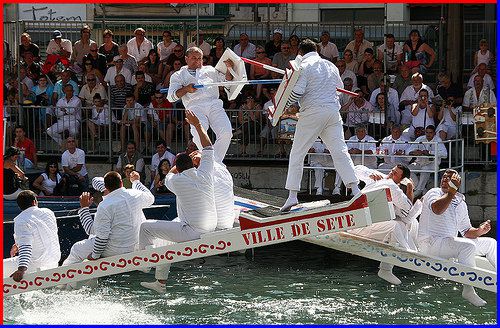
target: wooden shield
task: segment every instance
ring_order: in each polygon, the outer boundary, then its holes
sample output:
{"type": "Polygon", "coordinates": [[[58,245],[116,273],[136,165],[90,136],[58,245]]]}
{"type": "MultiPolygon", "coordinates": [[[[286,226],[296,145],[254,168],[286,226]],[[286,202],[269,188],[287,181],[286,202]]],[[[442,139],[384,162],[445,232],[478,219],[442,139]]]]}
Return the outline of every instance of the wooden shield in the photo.
{"type": "MultiPolygon", "coordinates": [[[[227,48],[216,65],[215,69],[225,74],[227,70],[227,67],[224,62],[225,60],[230,59],[234,62],[234,66],[231,72],[233,76],[233,81],[247,81],[247,76],[244,61],[229,48],[227,48]]],[[[224,86],[225,90],[228,96],[228,100],[234,100],[238,95],[244,86],[245,84],[243,83],[238,85],[224,86]]]]}

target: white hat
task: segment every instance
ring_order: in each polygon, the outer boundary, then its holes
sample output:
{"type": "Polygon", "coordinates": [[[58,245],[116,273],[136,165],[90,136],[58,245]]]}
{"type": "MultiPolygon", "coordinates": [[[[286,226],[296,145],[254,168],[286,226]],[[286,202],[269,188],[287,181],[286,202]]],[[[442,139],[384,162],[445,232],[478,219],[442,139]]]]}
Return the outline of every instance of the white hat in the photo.
{"type": "Polygon", "coordinates": [[[276,28],[273,33],[278,33],[283,35],[283,30],[280,28],[276,28]]]}

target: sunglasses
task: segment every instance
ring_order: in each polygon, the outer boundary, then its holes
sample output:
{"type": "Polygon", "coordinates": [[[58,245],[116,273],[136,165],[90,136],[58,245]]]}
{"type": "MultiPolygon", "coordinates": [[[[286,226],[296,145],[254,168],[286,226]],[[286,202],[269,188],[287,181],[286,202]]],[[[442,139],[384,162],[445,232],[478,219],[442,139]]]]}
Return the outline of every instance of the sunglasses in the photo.
{"type": "Polygon", "coordinates": [[[68,140],[67,143],[75,143],[75,140],[68,140]]]}
{"type": "Polygon", "coordinates": [[[155,99],[163,99],[163,96],[155,96],[155,99]]]}
{"type": "Polygon", "coordinates": [[[96,81],[96,79],[87,79],[87,82],[94,81],[96,81]]]}
{"type": "Polygon", "coordinates": [[[49,165],[49,168],[57,168],[57,165],[49,165]]]}

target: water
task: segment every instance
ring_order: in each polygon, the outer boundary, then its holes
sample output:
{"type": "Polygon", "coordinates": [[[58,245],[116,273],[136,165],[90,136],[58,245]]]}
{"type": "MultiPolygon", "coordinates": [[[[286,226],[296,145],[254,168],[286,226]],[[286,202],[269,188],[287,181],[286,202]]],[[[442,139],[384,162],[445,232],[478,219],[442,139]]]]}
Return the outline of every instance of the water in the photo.
{"type": "Polygon", "coordinates": [[[293,242],[255,250],[255,258],[251,260],[243,255],[219,256],[178,263],[172,267],[165,296],[144,289],[139,285],[140,281],[153,281],[153,274],[138,272],[100,279],[99,288],[86,288],[70,292],[55,290],[38,291],[16,296],[5,300],[5,323],[48,324],[174,324],[228,324],[235,323],[272,324],[277,323],[308,324],[386,323],[407,324],[441,323],[468,324],[496,324],[496,294],[481,290],[477,291],[489,304],[483,308],[476,308],[461,298],[461,285],[395,267],[395,274],[404,282],[401,286],[391,287],[376,276],[378,263],[372,261],[300,242],[293,242]]]}

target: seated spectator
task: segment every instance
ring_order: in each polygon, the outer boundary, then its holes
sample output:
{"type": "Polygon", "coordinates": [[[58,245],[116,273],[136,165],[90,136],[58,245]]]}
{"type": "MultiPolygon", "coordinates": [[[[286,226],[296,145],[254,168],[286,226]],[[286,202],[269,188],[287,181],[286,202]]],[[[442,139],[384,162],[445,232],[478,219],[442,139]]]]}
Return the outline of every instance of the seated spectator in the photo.
{"type": "MultiPolygon", "coordinates": [[[[119,48],[118,44],[113,41],[113,33],[110,29],[105,29],[103,33],[103,39],[104,43],[99,47],[98,52],[100,54],[104,55],[106,58],[106,62],[108,67],[113,65],[114,58],[119,55],[119,53],[118,48],[119,48]]],[[[103,74],[105,74],[104,71],[103,74]]]]}
{"type": "Polygon", "coordinates": [[[406,58],[408,58],[405,64],[411,71],[413,74],[418,72],[422,74],[426,73],[428,69],[432,66],[436,58],[436,54],[434,50],[423,40],[418,30],[415,29],[410,32],[408,40],[404,43],[403,49],[406,54],[406,58]]]}
{"type": "Polygon", "coordinates": [[[79,87],[77,83],[71,78],[72,74],[70,70],[66,68],[61,74],[61,80],[60,80],[55,83],[52,95],[52,104],[57,104],[58,100],[59,100],[65,96],[64,87],[64,86],[68,84],[72,85],[74,93],[75,94],[79,94],[79,87]]]}
{"type": "Polygon", "coordinates": [[[443,72],[438,74],[438,79],[439,83],[437,88],[437,92],[440,97],[445,101],[452,101],[452,103],[455,107],[461,105],[463,100],[463,95],[462,88],[456,84],[452,82],[448,74],[443,72]]]}
{"type": "Polygon", "coordinates": [[[82,192],[88,191],[89,179],[86,167],[85,152],[81,149],[76,147],[76,142],[75,138],[70,136],[66,140],[66,144],[67,150],[62,155],[61,162],[64,172],[66,175],[65,180],[66,178],[67,193],[64,195],[81,195],[82,192]]]}
{"type": "Polygon", "coordinates": [[[219,36],[215,38],[214,42],[215,46],[211,49],[210,54],[210,65],[214,66],[215,67],[222,56],[226,48],[224,38],[220,36],[219,36]]]}
{"type": "Polygon", "coordinates": [[[240,42],[234,47],[234,51],[238,56],[250,59],[254,59],[256,56],[256,47],[253,43],[249,42],[249,37],[247,33],[241,33],[239,39],[240,42]]]}
{"type": "Polygon", "coordinates": [[[81,100],[76,96],[74,94],[73,86],[67,83],[64,87],[65,96],[57,101],[53,114],[57,118],[57,122],[55,123],[47,129],[47,134],[51,137],[62,147],[63,136],[65,131],[69,131],[69,136],[74,136],[78,134],[80,126],[81,116],[81,100]]]}
{"type": "Polygon", "coordinates": [[[396,165],[400,163],[407,165],[409,162],[410,158],[401,156],[407,155],[408,149],[410,145],[408,143],[409,139],[402,134],[402,128],[399,124],[394,124],[391,128],[391,134],[382,139],[380,146],[380,150],[381,154],[384,154],[384,162],[379,165],[378,169],[390,170],[396,165]]]}
{"type": "MultiPolygon", "coordinates": [[[[110,100],[111,108],[118,120],[122,120],[122,114],[123,110],[122,110],[126,103],[126,95],[133,93],[133,89],[132,85],[126,82],[124,75],[119,74],[114,77],[114,85],[111,85],[110,90],[110,100]]],[[[107,71],[109,71],[113,68],[109,68],[111,69],[107,71]]]]}
{"type": "Polygon", "coordinates": [[[70,63],[69,60],[72,55],[73,50],[72,43],[70,40],[62,38],[62,34],[59,30],[55,30],[52,34],[52,38],[49,42],[46,51],[47,58],[44,65],[44,73],[45,75],[59,60],[64,66],[69,67],[70,63]]]}
{"type": "MultiPolygon", "coordinates": [[[[251,65],[250,68],[250,80],[269,79],[271,76],[271,71],[259,66],[251,65]]],[[[261,46],[257,46],[255,51],[256,56],[255,61],[267,65],[272,66],[272,60],[266,56],[265,49],[261,46]]],[[[262,91],[265,86],[259,83],[256,88],[256,95],[257,99],[260,99],[262,91]]]]}
{"type": "Polygon", "coordinates": [[[255,143],[257,134],[257,131],[261,131],[260,125],[262,108],[260,104],[256,102],[255,97],[251,95],[246,97],[246,101],[240,108],[238,115],[239,130],[241,134],[240,137],[241,152],[241,156],[246,157],[250,156],[246,153],[246,149],[249,144],[251,140],[255,143]]]}
{"type": "Polygon", "coordinates": [[[360,64],[357,74],[358,86],[363,92],[365,96],[370,94],[368,87],[368,76],[374,72],[374,66],[376,61],[374,57],[373,49],[368,47],[365,51],[363,60],[360,64]]]}
{"type": "Polygon", "coordinates": [[[38,80],[38,84],[32,88],[30,95],[34,106],[39,106],[43,107],[39,109],[39,118],[42,124],[41,126],[44,127],[46,126],[46,115],[47,107],[52,105],[52,101],[53,87],[52,83],[49,84],[49,80],[46,75],[41,75],[38,80]]]}
{"type": "MultiPolygon", "coordinates": [[[[367,40],[364,39],[364,29],[359,28],[354,31],[354,40],[349,42],[345,49],[351,51],[353,55],[353,60],[357,61],[359,65],[365,60],[365,56],[364,56],[366,49],[372,49],[372,56],[373,54],[373,44],[367,40]]],[[[352,70],[349,66],[347,67],[352,70]]]]}
{"type": "Polygon", "coordinates": [[[418,102],[418,98],[420,90],[424,89],[428,91],[428,99],[429,101],[434,98],[434,95],[430,87],[429,87],[423,83],[423,76],[419,73],[414,73],[411,78],[412,84],[405,89],[402,94],[400,98],[399,110],[402,116],[401,120],[401,124],[407,126],[411,125],[413,118],[411,112],[412,106],[418,102]]]}
{"type": "Polygon", "coordinates": [[[122,75],[125,80],[126,84],[131,84],[132,79],[132,75],[131,71],[127,68],[125,68],[123,62],[124,64],[123,59],[119,57],[114,61],[115,65],[111,67],[107,70],[106,76],[104,77],[104,81],[107,85],[112,86],[116,85],[115,84],[115,79],[117,75],[122,75]]]}
{"type": "MultiPolygon", "coordinates": [[[[330,168],[334,167],[332,157],[325,155],[330,153],[328,149],[325,146],[322,140],[319,137],[313,144],[309,150],[310,156],[309,154],[310,164],[313,167],[321,167],[330,168]]],[[[316,190],[316,195],[323,195],[324,190],[323,185],[324,176],[325,170],[324,168],[314,168],[315,182],[314,187],[316,190]]]]}
{"type": "MultiPolygon", "coordinates": [[[[383,65],[380,61],[376,60],[373,64],[373,72],[367,76],[367,80],[368,94],[369,95],[377,88],[379,87],[380,80],[384,79],[383,65]]],[[[388,83],[390,82],[390,78],[391,77],[387,76],[388,83]]]]}
{"type": "Polygon", "coordinates": [[[31,37],[29,33],[26,32],[21,34],[21,42],[19,46],[18,57],[19,55],[19,61],[23,60],[24,62],[25,60],[25,53],[30,52],[33,56],[33,58],[35,62],[39,62],[40,60],[40,51],[38,45],[32,42],[31,37]]]}
{"type": "Polygon", "coordinates": [[[156,91],[153,99],[149,106],[147,113],[146,134],[146,144],[149,144],[150,137],[155,128],[159,133],[160,139],[166,140],[168,146],[172,141],[173,135],[175,131],[175,122],[172,104],[166,100],[165,95],[158,91],[156,91]]]}
{"type": "MultiPolygon", "coordinates": [[[[162,160],[168,160],[169,164],[172,166],[174,165],[175,157],[175,155],[168,150],[168,146],[164,140],[159,140],[156,144],[156,152],[153,156],[151,161],[150,174],[151,181],[153,182],[155,177],[157,174],[159,165],[162,160]]],[[[153,188],[153,183],[152,186],[153,188]]]]}
{"type": "MultiPolygon", "coordinates": [[[[399,106],[399,97],[397,92],[394,88],[390,87],[390,80],[389,82],[390,76],[383,76],[378,82],[378,88],[374,89],[371,93],[370,98],[370,102],[375,108],[377,104],[377,96],[381,93],[386,94],[388,102],[388,107],[393,107],[396,112],[399,106]]],[[[399,117],[399,113],[395,115],[391,115],[392,118],[399,117]]],[[[390,114],[389,110],[387,113],[390,114]]]]}
{"type": "Polygon", "coordinates": [[[298,54],[300,40],[298,36],[294,34],[289,37],[288,41],[290,45],[290,52],[295,56],[299,55],[298,54]]]}
{"type": "Polygon", "coordinates": [[[376,155],[376,142],[374,138],[367,134],[367,130],[364,125],[357,126],[355,131],[355,135],[348,139],[346,143],[348,147],[348,151],[353,161],[354,165],[364,165],[369,168],[377,168],[377,160],[376,156],[361,156],[364,155],[376,155]]]}
{"type": "Polygon", "coordinates": [[[122,118],[120,122],[121,125],[120,130],[121,148],[123,152],[125,148],[125,140],[127,140],[127,130],[132,127],[134,138],[135,145],[140,145],[141,137],[141,132],[144,128],[141,126],[146,124],[146,112],[143,107],[143,106],[136,102],[134,94],[127,94],[126,97],[126,103],[123,110],[122,114],[122,118]]]}
{"type": "Polygon", "coordinates": [[[176,60],[180,60],[181,64],[182,64],[181,67],[185,65],[186,65],[185,57],[184,52],[184,48],[182,45],[178,44],[174,47],[173,53],[168,56],[170,57],[167,57],[165,70],[169,72],[173,69],[173,65],[176,60]]]}
{"type": "Polygon", "coordinates": [[[437,127],[436,132],[443,141],[451,139],[455,139],[457,136],[457,128],[458,124],[457,117],[461,111],[461,106],[455,107],[454,106],[451,100],[442,105],[440,110],[437,113],[437,119],[440,123],[437,127]]]}
{"type": "Polygon", "coordinates": [[[346,78],[350,78],[354,88],[357,88],[357,78],[355,73],[350,70],[346,68],[346,64],[344,59],[339,59],[335,64],[339,70],[340,75],[343,82],[346,78]]]}
{"type": "Polygon", "coordinates": [[[373,136],[378,140],[393,123],[398,121],[397,114],[399,114],[395,108],[389,102],[386,93],[379,93],[376,98],[376,103],[373,107],[373,112],[370,118],[369,134],[373,136]]]}
{"type": "Polygon", "coordinates": [[[434,158],[436,158],[439,166],[442,158],[446,158],[448,155],[447,150],[442,141],[435,133],[435,128],[432,124],[425,128],[425,135],[418,137],[415,141],[408,149],[408,155],[417,156],[417,159],[410,165],[412,174],[411,177],[416,187],[414,193],[415,198],[425,194],[426,185],[429,180],[431,173],[427,172],[423,172],[419,173],[419,179],[415,170],[434,170],[435,167],[434,158]],[[437,149],[435,143],[435,142],[437,142],[437,149]],[[430,156],[434,157],[430,158],[430,156]]]}
{"type": "MultiPolygon", "coordinates": [[[[84,56],[82,61],[85,65],[86,61],[91,63],[93,68],[97,70],[98,70],[101,75],[101,76],[105,76],[107,72],[107,59],[105,55],[98,53],[98,47],[96,43],[94,43],[90,45],[89,53],[84,56]]],[[[102,83],[102,78],[101,81],[102,83]]]]}
{"type": "Polygon", "coordinates": [[[176,72],[183,66],[181,60],[177,59],[173,62],[173,66],[172,68],[166,75],[162,84],[161,85],[162,88],[168,88],[170,84],[170,80],[172,75],[176,72]]]}
{"type": "Polygon", "coordinates": [[[145,73],[147,73],[150,77],[151,75],[152,82],[155,86],[159,84],[163,75],[163,69],[164,65],[160,62],[157,52],[153,49],[151,49],[148,55],[148,57],[145,63],[145,73]]]}
{"type": "Polygon", "coordinates": [[[128,69],[131,73],[132,74],[134,74],[137,69],[138,65],[137,59],[129,53],[129,52],[128,48],[126,44],[121,44],[118,49],[120,55],[114,58],[115,63],[119,57],[123,60],[123,66],[128,69]]]}
{"type": "Polygon", "coordinates": [[[24,126],[18,125],[15,129],[15,137],[13,146],[17,148],[20,152],[24,152],[24,162],[22,166],[26,169],[28,169],[36,167],[38,162],[37,155],[37,151],[35,146],[32,140],[26,137],[26,132],[24,126]]]}
{"type": "Polygon", "coordinates": [[[157,47],[159,58],[162,63],[165,62],[169,55],[173,53],[173,50],[177,44],[177,43],[172,40],[172,32],[167,30],[162,32],[162,41],[158,42],[157,47]]]}
{"type": "Polygon", "coordinates": [[[465,111],[471,111],[474,107],[485,104],[489,104],[496,105],[496,99],[495,92],[485,85],[482,76],[476,75],[474,79],[474,87],[468,90],[465,94],[463,99],[462,110],[465,111]]]}
{"type": "Polygon", "coordinates": [[[22,63],[22,65],[26,70],[26,76],[32,80],[35,84],[37,83],[39,78],[42,74],[42,70],[40,64],[36,62],[35,63],[35,58],[33,54],[31,52],[27,51],[25,52],[24,53],[24,59],[22,63]]]}
{"type": "MultiPolygon", "coordinates": [[[[354,87],[353,79],[350,77],[345,77],[344,79],[343,77],[344,89],[350,91],[351,91],[359,89],[360,88],[354,87]]],[[[346,104],[352,97],[349,95],[345,93],[339,93],[339,97],[340,105],[342,106],[346,104]]],[[[341,114],[343,118],[344,124],[346,121],[346,112],[342,111],[341,110],[341,114]]],[[[339,64],[342,60],[340,60],[335,64],[339,64]]]]}
{"type": "Polygon", "coordinates": [[[354,59],[354,56],[352,51],[348,49],[345,49],[343,55],[343,59],[345,60],[346,64],[346,69],[347,69],[356,73],[357,73],[359,68],[359,64],[357,60],[354,59]]]}
{"type": "Polygon", "coordinates": [[[321,34],[319,46],[320,48],[320,54],[322,55],[328,60],[334,63],[336,63],[338,59],[339,55],[339,53],[337,47],[334,43],[330,42],[330,33],[326,30],[321,33],[321,34]]]}
{"type": "Polygon", "coordinates": [[[405,65],[400,65],[399,68],[399,74],[396,75],[394,82],[392,86],[398,93],[399,97],[401,97],[404,91],[407,87],[412,85],[412,76],[410,73],[410,69],[405,65]]]}
{"type": "Polygon", "coordinates": [[[478,51],[474,53],[474,56],[473,61],[475,69],[472,73],[476,73],[477,69],[478,69],[478,65],[483,64],[487,65],[488,68],[492,63],[494,59],[494,54],[488,49],[489,47],[488,43],[486,39],[481,39],[479,42],[479,49],[478,51]]]}
{"type": "Polygon", "coordinates": [[[193,37],[193,41],[187,45],[187,48],[196,47],[200,48],[201,49],[203,53],[203,57],[205,58],[210,56],[211,46],[209,43],[204,40],[204,32],[200,30],[199,29],[197,34],[195,33],[193,37]]]}
{"type": "Polygon", "coordinates": [[[33,187],[37,190],[39,196],[62,196],[65,189],[65,180],[62,175],[59,171],[58,164],[57,160],[53,159],[47,162],[44,173],[42,173],[33,183],[33,187]]]}
{"type": "MultiPolygon", "coordinates": [[[[137,28],[133,31],[135,36],[127,42],[128,54],[136,59],[138,63],[146,61],[150,50],[154,48],[152,43],[145,37],[145,30],[142,28],[137,28]]],[[[131,70],[133,73],[136,70],[131,70]]],[[[130,69],[126,64],[125,66],[130,69]]]]}
{"type": "Polygon", "coordinates": [[[289,61],[295,59],[295,57],[290,51],[290,44],[286,41],[281,43],[281,51],[274,54],[272,61],[272,66],[285,70],[289,65],[289,61]]]}
{"type": "Polygon", "coordinates": [[[90,46],[94,44],[97,51],[97,45],[95,41],[91,40],[91,30],[88,25],[84,25],[80,31],[80,39],[74,43],[73,50],[71,57],[71,62],[76,68],[76,65],[81,68],[84,56],[90,52],[90,46]]]}
{"type": "Polygon", "coordinates": [[[134,90],[133,90],[135,98],[138,103],[144,107],[148,106],[151,102],[151,98],[154,94],[155,90],[155,86],[151,82],[147,82],[145,77],[145,73],[143,71],[137,70],[135,74],[135,78],[137,83],[134,86],[134,90]]]}
{"type": "Polygon", "coordinates": [[[117,121],[113,113],[109,110],[108,106],[105,102],[105,98],[104,100],[99,93],[95,93],[93,97],[93,105],[91,118],[87,121],[87,125],[91,139],[91,143],[92,153],[95,152],[95,142],[99,137],[101,130],[107,131],[110,123],[113,122],[117,123],[117,121]]]}
{"type": "Polygon", "coordinates": [[[427,90],[423,89],[419,91],[418,96],[417,103],[412,105],[411,113],[412,115],[412,122],[408,130],[408,137],[412,140],[421,135],[423,135],[426,126],[431,125],[435,126],[434,123],[435,109],[434,105],[430,103],[429,95],[427,90]],[[416,133],[416,130],[420,130],[420,133],[416,133]]]}
{"type": "Polygon", "coordinates": [[[370,113],[374,110],[370,102],[366,101],[363,96],[363,92],[358,88],[353,90],[353,92],[357,93],[359,97],[350,97],[347,103],[342,106],[341,109],[342,112],[347,112],[346,126],[347,126],[350,132],[350,135],[354,135],[355,129],[356,126],[368,124],[370,119],[370,113]]]}
{"type": "Polygon", "coordinates": [[[99,94],[102,99],[107,102],[107,95],[105,87],[99,82],[97,82],[97,77],[94,73],[89,73],[85,75],[86,83],[82,87],[79,94],[79,97],[82,101],[82,107],[91,107],[94,103],[94,95],[99,94]]]}
{"type": "Polygon", "coordinates": [[[484,84],[492,90],[495,90],[495,86],[493,80],[489,74],[487,72],[488,68],[486,64],[482,63],[477,66],[477,73],[471,75],[471,76],[468,82],[467,87],[468,89],[473,87],[474,85],[474,80],[475,76],[480,76],[483,78],[484,84]]]}
{"type": "Polygon", "coordinates": [[[3,198],[7,200],[15,200],[19,194],[22,190],[20,187],[22,181],[27,180],[27,177],[25,177],[25,173],[17,166],[17,162],[20,151],[15,147],[9,147],[5,152],[3,159],[3,198]]]}
{"type": "Polygon", "coordinates": [[[19,79],[21,82],[21,83],[25,85],[25,90],[28,90],[28,92],[34,87],[35,83],[28,75],[28,71],[26,67],[22,65],[19,69],[19,79]]]}
{"type": "Polygon", "coordinates": [[[145,165],[143,157],[137,149],[135,141],[127,141],[126,151],[119,156],[115,169],[115,171],[119,173],[123,176],[125,175],[124,169],[127,164],[131,164],[135,166],[135,171],[139,172],[141,176],[141,180],[144,181],[145,179],[145,165]]]}
{"type": "Polygon", "coordinates": [[[127,189],[132,189],[132,183],[130,180],[130,175],[135,169],[134,165],[130,164],[128,164],[124,166],[124,173],[122,179],[123,187],[127,189]]]}
{"type": "Polygon", "coordinates": [[[381,45],[377,48],[377,58],[380,62],[384,63],[384,57],[385,55],[386,74],[397,74],[398,68],[401,64],[403,59],[403,51],[402,47],[395,43],[395,38],[393,34],[385,34],[385,43],[381,45]]]}
{"type": "Polygon", "coordinates": [[[164,183],[166,175],[168,174],[171,168],[171,165],[167,159],[162,159],[159,163],[158,168],[159,168],[158,172],[155,176],[153,182],[153,186],[152,190],[153,194],[160,194],[171,193],[171,191],[166,187],[164,183]]]}
{"type": "Polygon", "coordinates": [[[265,44],[265,48],[267,56],[272,59],[273,59],[274,55],[279,52],[281,51],[281,47],[283,35],[283,30],[279,28],[278,28],[273,31],[272,40],[271,40],[265,44]]]}
{"type": "Polygon", "coordinates": [[[136,73],[141,72],[144,74],[144,78],[145,82],[147,82],[153,84],[153,80],[151,76],[147,73],[146,64],[144,63],[140,63],[137,68],[136,72],[132,75],[131,82],[131,83],[134,87],[137,83],[136,76],[135,78],[136,73]]]}

